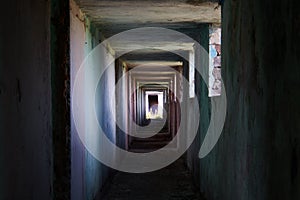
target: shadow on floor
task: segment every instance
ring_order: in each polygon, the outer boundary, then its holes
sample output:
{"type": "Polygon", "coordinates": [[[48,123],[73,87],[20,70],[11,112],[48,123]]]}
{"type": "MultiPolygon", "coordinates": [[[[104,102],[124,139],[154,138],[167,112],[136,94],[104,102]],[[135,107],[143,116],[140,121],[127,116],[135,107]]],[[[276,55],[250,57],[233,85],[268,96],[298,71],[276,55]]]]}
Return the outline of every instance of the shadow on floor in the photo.
{"type": "Polygon", "coordinates": [[[193,184],[191,175],[187,169],[185,162],[185,157],[182,157],[175,162],[169,166],[165,168],[155,172],[140,174],[134,174],[119,172],[114,176],[110,182],[110,186],[102,196],[101,200],[202,200],[199,190],[193,184]]]}

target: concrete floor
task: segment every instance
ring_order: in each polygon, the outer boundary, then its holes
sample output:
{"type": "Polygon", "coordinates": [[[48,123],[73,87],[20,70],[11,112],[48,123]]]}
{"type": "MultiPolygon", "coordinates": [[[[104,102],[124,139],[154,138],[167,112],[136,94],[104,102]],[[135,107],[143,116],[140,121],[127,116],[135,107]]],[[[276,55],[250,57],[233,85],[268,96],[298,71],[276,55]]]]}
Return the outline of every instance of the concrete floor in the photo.
{"type": "Polygon", "coordinates": [[[190,174],[185,165],[185,158],[181,158],[171,165],[165,168],[158,171],[149,173],[141,174],[117,173],[113,179],[111,185],[102,199],[107,200],[172,200],[202,200],[201,195],[192,182],[192,178],[190,174]]]}

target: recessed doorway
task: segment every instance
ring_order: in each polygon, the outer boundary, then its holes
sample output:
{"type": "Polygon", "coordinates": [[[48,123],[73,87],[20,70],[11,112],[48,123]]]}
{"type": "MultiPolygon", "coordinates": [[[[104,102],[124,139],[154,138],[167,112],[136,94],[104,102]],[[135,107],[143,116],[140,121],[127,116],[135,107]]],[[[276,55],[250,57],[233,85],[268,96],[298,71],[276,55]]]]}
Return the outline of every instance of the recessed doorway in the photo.
{"type": "Polygon", "coordinates": [[[146,111],[146,119],[162,119],[163,117],[163,101],[164,97],[163,96],[163,92],[155,91],[146,91],[145,96],[146,94],[146,103],[145,107],[146,111]]]}

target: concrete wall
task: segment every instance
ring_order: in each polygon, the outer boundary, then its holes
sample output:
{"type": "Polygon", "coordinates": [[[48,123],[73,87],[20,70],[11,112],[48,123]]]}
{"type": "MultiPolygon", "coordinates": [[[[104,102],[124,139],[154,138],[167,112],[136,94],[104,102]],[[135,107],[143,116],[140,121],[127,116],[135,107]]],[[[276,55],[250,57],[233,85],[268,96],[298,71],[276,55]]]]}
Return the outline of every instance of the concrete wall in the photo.
{"type": "Polygon", "coordinates": [[[27,2],[15,0],[1,2],[1,10],[0,43],[1,52],[0,63],[0,165],[1,166],[0,173],[1,180],[0,189],[0,199],[6,200],[23,199],[30,199],[34,200],[47,199],[52,199],[53,194],[52,179],[53,175],[52,146],[51,105],[51,73],[50,60],[50,5],[49,1],[44,1],[34,0],[27,2]]]}
{"type": "MultiPolygon", "coordinates": [[[[300,134],[299,120],[300,116],[299,93],[300,78],[299,57],[296,53],[300,51],[298,39],[300,30],[299,21],[299,13],[296,5],[298,1],[292,0],[282,1],[276,0],[269,3],[260,0],[244,1],[227,0],[224,5],[222,22],[223,38],[222,44],[223,62],[222,74],[227,92],[228,104],[228,112],[223,132],[219,141],[211,153],[205,158],[200,161],[199,171],[200,175],[200,189],[208,199],[236,200],[283,199],[300,199],[300,134]]],[[[201,132],[203,138],[206,132],[201,132]]]]}
{"type": "MultiPolygon", "coordinates": [[[[195,69],[195,90],[196,98],[190,98],[188,108],[188,122],[190,125],[188,125],[187,130],[190,131],[190,126],[194,123],[195,116],[199,113],[195,113],[194,106],[196,106],[196,100],[198,100],[198,104],[200,107],[199,112],[200,110],[200,121],[198,131],[196,136],[192,144],[187,152],[187,164],[193,176],[194,182],[198,187],[200,183],[200,177],[199,173],[200,165],[200,161],[198,155],[200,148],[201,143],[204,138],[204,134],[207,130],[210,118],[210,100],[208,97],[208,91],[207,86],[204,81],[201,75],[195,69]]],[[[199,50],[195,52],[195,66],[200,66],[201,71],[208,81],[208,55],[204,52],[199,50]],[[201,59],[205,56],[207,56],[207,59],[201,59]]],[[[208,52],[209,50],[209,24],[203,24],[198,30],[198,38],[195,38],[202,47],[208,52]]]]}
{"type": "MultiPolygon", "coordinates": [[[[50,43],[51,49],[51,90],[52,110],[51,108],[52,116],[52,132],[53,154],[53,189],[54,199],[70,199],[71,160],[70,151],[70,100],[70,47],[69,43],[70,39],[70,25],[69,4],[69,0],[62,1],[58,0],[51,0],[51,25],[50,23],[51,37],[50,43]]],[[[34,8],[31,12],[35,12],[34,8]]]]}
{"type": "Polygon", "coordinates": [[[116,127],[116,142],[117,146],[123,149],[126,149],[128,145],[127,142],[127,136],[125,131],[128,127],[127,128],[128,108],[128,104],[127,89],[126,84],[127,86],[126,71],[127,70],[125,66],[123,66],[123,62],[119,59],[116,61],[116,65],[115,70],[116,74],[115,78],[116,82],[115,84],[117,85],[119,84],[120,85],[116,87],[116,118],[117,124],[121,125],[121,129],[118,125],[116,127]]]}
{"type": "MultiPolygon", "coordinates": [[[[85,57],[88,46],[85,41],[89,39],[86,37],[86,33],[85,24],[81,21],[85,19],[83,15],[79,9],[72,0],[70,3],[70,48],[71,70],[71,92],[72,94],[74,81],[77,72],[81,64],[85,57]]],[[[73,119],[72,117],[71,128],[71,199],[84,199],[85,195],[84,179],[85,175],[85,160],[86,152],[77,134],[74,123],[73,119]]]]}
{"type": "MultiPolygon", "coordinates": [[[[74,122],[72,120],[71,133],[71,171],[71,192],[73,200],[92,199],[99,198],[101,195],[101,189],[105,183],[111,172],[112,171],[95,159],[85,148],[81,142],[77,133],[74,122]]],[[[73,90],[73,86],[76,74],[84,59],[100,41],[100,35],[98,30],[92,27],[92,25],[79,9],[75,2],[71,1],[70,7],[71,9],[71,59],[71,90],[73,90]]],[[[96,104],[98,118],[101,125],[109,138],[115,143],[115,137],[116,129],[114,121],[115,110],[110,110],[108,98],[102,98],[113,94],[113,90],[111,90],[115,83],[115,75],[114,62],[113,66],[108,69],[101,79],[96,93],[97,105],[96,104]]],[[[112,56],[109,52],[99,52],[99,57],[100,63],[96,63],[94,69],[94,73],[85,73],[85,79],[83,83],[86,90],[82,92],[82,98],[90,98],[91,94],[90,85],[100,77],[95,77],[95,75],[100,69],[105,67],[112,56]]],[[[97,125],[92,123],[90,119],[91,113],[86,112],[82,114],[82,119],[85,123],[86,131],[96,132],[97,125]]],[[[87,140],[99,140],[97,149],[101,149],[101,142],[98,136],[94,138],[88,138],[88,133],[86,133],[87,140]]]]}

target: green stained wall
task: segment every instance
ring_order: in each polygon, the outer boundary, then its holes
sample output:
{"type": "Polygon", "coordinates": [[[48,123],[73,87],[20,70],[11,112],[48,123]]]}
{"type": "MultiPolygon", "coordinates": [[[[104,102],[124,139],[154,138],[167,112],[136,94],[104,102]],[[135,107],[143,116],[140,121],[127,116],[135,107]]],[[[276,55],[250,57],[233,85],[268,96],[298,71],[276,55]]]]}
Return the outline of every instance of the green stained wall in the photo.
{"type": "Polygon", "coordinates": [[[205,158],[200,160],[199,172],[200,176],[200,189],[208,199],[236,200],[295,199],[300,199],[300,169],[300,130],[299,121],[300,117],[299,94],[300,77],[299,58],[297,54],[300,49],[296,37],[299,33],[299,13],[296,8],[297,1],[292,0],[267,2],[258,0],[249,1],[245,0],[238,1],[226,0],[223,8],[222,27],[223,33],[222,48],[222,72],[227,93],[228,111],[224,129],[219,141],[211,153],[205,158]]]}

